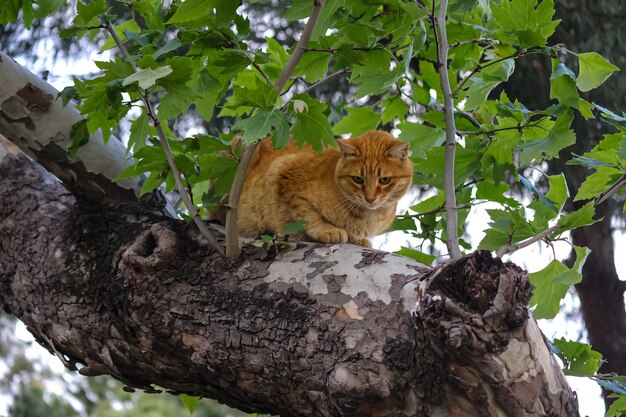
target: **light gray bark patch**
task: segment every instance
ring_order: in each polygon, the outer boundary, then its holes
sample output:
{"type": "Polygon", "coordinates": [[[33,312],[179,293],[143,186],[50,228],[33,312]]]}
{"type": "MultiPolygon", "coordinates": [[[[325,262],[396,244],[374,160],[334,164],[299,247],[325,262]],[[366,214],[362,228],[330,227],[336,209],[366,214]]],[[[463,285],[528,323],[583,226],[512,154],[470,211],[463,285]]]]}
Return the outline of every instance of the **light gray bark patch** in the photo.
{"type": "Polygon", "coordinates": [[[379,252],[366,249],[362,251],[362,258],[359,263],[355,265],[355,268],[360,269],[373,264],[380,264],[385,263],[384,259],[388,253],[384,252],[379,252]]]}
{"type": "Polygon", "coordinates": [[[346,281],[347,275],[345,274],[339,275],[331,274],[327,274],[322,276],[322,278],[327,285],[328,291],[332,293],[339,292],[342,288],[346,281]]]}
{"type": "Polygon", "coordinates": [[[324,273],[328,269],[338,264],[338,261],[327,262],[329,261],[321,261],[317,262],[313,262],[309,263],[309,267],[315,269],[305,275],[307,279],[313,279],[318,275],[324,273]]]}
{"type": "Polygon", "coordinates": [[[24,111],[22,103],[20,99],[14,96],[11,96],[1,103],[0,108],[0,116],[6,120],[10,123],[23,123],[26,128],[30,130],[35,130],[35,125],[27,113],[24,111]]]}

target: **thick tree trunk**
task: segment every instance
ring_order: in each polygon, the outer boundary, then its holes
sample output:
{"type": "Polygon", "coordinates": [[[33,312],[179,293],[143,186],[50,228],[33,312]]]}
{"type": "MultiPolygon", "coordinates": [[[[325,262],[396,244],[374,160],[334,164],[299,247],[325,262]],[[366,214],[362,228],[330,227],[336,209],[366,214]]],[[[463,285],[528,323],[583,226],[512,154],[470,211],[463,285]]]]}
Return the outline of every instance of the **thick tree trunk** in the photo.
{"type": "Polygon", "coordinates": [[[238,408],[290,416],[514,416],[577,415],[576,401],[526,308],[531,291],[525,272],[511,264],[504,264],[483,252],[432,270],[403,257],[350,245],[297,244],[292,250],[278,253],[249,244],[244,246],[244,257],[230,266],[203,244],[197,233],[186,223],[154,215],[131,203],[112,210],[74,197],[23,156],[4,151],[0,167],[0,306],[26,323],[39,342],[72,368],[86,375],[110,374],[130,386],[151,391],[153,383],[172,391],[211,397],[238,408]]]}

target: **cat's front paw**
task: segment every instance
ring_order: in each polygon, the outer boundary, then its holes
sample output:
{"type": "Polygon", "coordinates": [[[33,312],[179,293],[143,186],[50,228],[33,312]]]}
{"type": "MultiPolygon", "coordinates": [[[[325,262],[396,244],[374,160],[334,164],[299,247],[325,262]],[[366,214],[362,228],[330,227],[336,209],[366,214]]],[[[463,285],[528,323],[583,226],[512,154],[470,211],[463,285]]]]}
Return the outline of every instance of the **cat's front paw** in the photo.
{"type": "Polygon", "coordinates": [[[361,238],[363,239],[357,239],[351,243],[362,246],[367,248],[371,248],[372,246],[372,245],[369,239],[365,238],[361,238]]]}
{"type": "Polygon", "coordinates": [[[318,233],[312,233],[309,231],[310,236],[319,242],[326,243],[346,243],[348,240],[348,236],[346,231],[342,229],[336,228],[330,228],[318,233]]]}

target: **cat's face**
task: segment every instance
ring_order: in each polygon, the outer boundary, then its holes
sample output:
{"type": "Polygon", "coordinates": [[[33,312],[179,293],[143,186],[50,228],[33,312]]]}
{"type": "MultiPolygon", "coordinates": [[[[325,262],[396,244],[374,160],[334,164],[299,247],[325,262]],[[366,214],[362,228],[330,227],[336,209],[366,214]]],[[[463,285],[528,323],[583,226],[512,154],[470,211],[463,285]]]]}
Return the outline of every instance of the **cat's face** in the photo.
{"type": "Polygon", "coordinates": [[[369,131],[359,136],[346,140],[338,140],[342,155],[337,164],[335,172],[338,185],[348,200],[354,204],[364,208],[372,210],[394,204],[407,192],[411,184],[413,173],[412,164],[408,158],[408,143],[396,140],[391,134],[381,131],[369,131]]]}

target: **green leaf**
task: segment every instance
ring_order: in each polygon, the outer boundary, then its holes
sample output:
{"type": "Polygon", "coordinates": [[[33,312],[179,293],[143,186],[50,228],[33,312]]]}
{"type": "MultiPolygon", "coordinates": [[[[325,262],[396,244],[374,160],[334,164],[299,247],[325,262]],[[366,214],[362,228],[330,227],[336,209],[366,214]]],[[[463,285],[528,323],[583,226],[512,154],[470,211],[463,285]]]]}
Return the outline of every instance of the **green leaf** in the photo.
{"type": "Polygon", "coordinates": [[[609,398],[615,398],[614,401],[606,412],[604,417],[621,417],[626,414],[626,396],[622,395],[619,396],[615,395],[610,395],[609,398]]]}
{"type": "Polygon", "coordinates": [[[550,79],[550,98],[556,98],[563,106],[578,108],[581,99],[580,99],[576,85],[576,78],[574,72],[566,66],[558,61],[558,59],[552,59],[553,70],[550,79]]]}
{"type": "Polygon", "coordinates": [[[140,196],[142,196],[153,191],[159,187],[164,181],[164,179],[156,173],[153,172],[146,178],[141,187],[140,192],[140,196]]]}
{"type": "Polygon", "coordinates": [[[292,115],[296,117],[296,121],[292,127],[293,138],[299,146],[305,143],[309,144],[315,150],[320,153],[325,146],[335,146],[334,135],[327,116],[324,113],[326,106],[317,100],[311,99],[307,94],[298,94],[293,97],[290,107],[292,115]],[[293,103],[297,101],[303,101],[307,106],[301,111],[295,111],[293,103]]]}
{"type": "Polygon", "coordinates": [[[476,199],[491,201],[507,205],[514,208],[519,206],[519,203],[515,200],[504,195],[505,193],[510,191],[510,187],[506,183],[502,182],[497,184],[492,181],[487,179],[487,180],[480,182],[476,185],[476,199]]]}
{"type": "Polygon", "coordinates": [[[403,231],[416,230],[415,218],[407,214],[405,215],[401,215],[395,217],[393,222],[384,233],[388,233],[394,231],[403,231]]]}
{"type": "Polygon", "coordinates": [[[574,247],[576,254],[576,264],[570,269],[561,262],[557,260],[553,260],[547,267],[540,271],[528,274],[529,278],[535,289],[532,297],[530,301],[531,306],[536,306],[533,315],[538,319],[545,318],[549,319],[555,317],[559,310],[560,301],[565,295],[570,286],[579,282],[582,280],[582,268],[589,253],[589,249],[575,246],[574,247]]]}
{"type": "Polygon", "coordinates": [[[524,167],[537,158],[543,155],[550,157],[558,157],[558,152],[571,144],[575,143],[576,139],[575,133],[569,128],[573,119],[572,111],[567,111],[559,115],[548,135],[542,139],[532,140],[526,142],[520,145],[518,149],[521,149],[520,162],[524,167]]]}
{"type": "Polygon", "coordinates": [[[308,225],[308,221],[304,220],[297,220],[297,221],[286,224],[283,230],[283,235],[294,235],[300,233],[305,232],[308,225]]]}
{"type": "Polygon", "coordinates": [[[481,72],[472,77],[467,83],[468,87],[465,89],[467,98],[465,105],[465,110],[469,110],[476,109],[482,106],[487,99],[490,92],[501,83],[508,80],[515,68],[515,61],[512,59],[508,59],[484,68],[481,72]]]}
{"type": "Polygon", "coordinates": [[[410,248],[402,246],[400,250],[393,252],[396,254],[410,258],[415,260],[425,265],[431,265],[437,258],[436,256],[430,255],[420,251],[410,248]]]}
{"type": "MultiPolygon", "coordinates": [[[[436,147],[426,152],[424,158],[411,158],[414,162],[414,168],[417,175],[422,175],[418,182],[432,185],[443,190],[443,181],[442,168],[445,163],[445,149],[442,147],[436,147]]],[[[456,149],[455,168],[455,184],[461,184],[469,177],[479,169],[480,152],[464,148],[457,143],[456,149]]]]}
{"type": "Polygon", "coordinates": [[[579,74],[576,83],[577,87],[582,91],[588,91],[597,87],[603,83],[612,73],[619,70],[619,68],[609,62],[596,52],[578,53],[579,65],[579,74]]]}
{"type": "Polygon", "coordinates": [[[322,79],[328,71],[328,66],[331,54],[326,52],[309,51],[304,53],[297,66],[294,71],[294,75],[298,77],[304,77],[308,83],[314,83],[322,79]]]}
{"type": "Polygon", "coordinates": [[[594,203],[590,201],[582,207],[575,211],[564,216],[559,219],[558,224],[562,227],[561,231],[569,230],[577,228],[584,226],[590,225],[600,220],[601,219],[594,219],[595,212],[595,208],[594,203]]]}
{"type": "Polygon", "coordinates": [[[403,120],[405,116],[409,109],[409,106],[403,101],[401,97],[395,96],[385,103],[384,109],[382,113],[382,123],[386,124],[394,120],[403,120]]]}
{"type": "Polygon", "coordinates": [[[537,234],[538,229],[525,218],[523,209],[511,210],[498,210],[492,209],[487,211],[492,221],[488,224],[489,228],[485,230],[485,236],[479,244],[479,249],[483,249],[495,251],[507,244],[520,242],[537,234]]]}
{"type": "Polygon", "coordinates": [[[250,144],[275,132],[275,143],[278,147],[283,146],[288,142],[289,138],[288,134],[289,130],[289,126],[283,113],[278,110],[269,111],[263,110],[248,118],[237,121],[232,128],[244,131],[243,138],[245,144],[250,144]]]}
{"type": "Polygon", "coordinates": [[[444,207],[445,201],[445,194],[437,194],[426,199],[417,204],[410,207],[411,210],[419,214],[427,213],[436,211],[444,207]]]}
{"type": "Polygon", "coordinates": [[[354,72],[350,81],[358,85],[357,92],[357,99],[369,95],[378,94],[386,91],[403,75],[404,69],[399,66],[393,69],[386,68],[381,70],[374,67],[367,67],[358,72],[354,72]]]}
{"type": "Polygon", "coordinates": [[[610,186],[618,180],[623,174],[622,170],[609,166],[602,165],[597,167],[597,171],[588,176],[580,187],[574,201],[577,201],[589,199],[597,197],[604,192],[608,190],[610,186]]]}
{"type": "Polygon", "coordinates": [[[70,143],[67,150],[71,158],[75,158],[77,154],[79,148],[88,143],[89,139],[89,132],[87,126],[87,119],[82,119],[73,125],[72,125],[69,138],[70,139],[70,143]]]}
{"type": "Polygon", "coordinates": [[[599,352],[592,350],[589,344],[572,341],[568,341],[562,338],[552,340],[553,351],[564,363],[565,367],[564,372],[567,375],[583,377],[592,377],[597,373],[602,363],[602,356],[599,352]]]}
{"type": "Polygon", "coordinates": [[[425,158],[428,151],[434,148],[441,146],[445,141],[445,130],[440,128],[435,128],[419,123],[404,121],[399,124],[398,127],[401,131],[399,139],[409,142],[412,153],[414,157],[425,158]]]}
{"type": "Polygon", "coordinates": [[[535,196],[545,205],[557,213],[559,212],[559,208],[556,207],[554,203],[547,198],[535,185],[523,176],[520,173],[518,176],[523,186],[535,196]]]}
{"type": "Polygon", "coordinates": [[[542,46],[546,44],[547,39],[554,31],[560,20],[552,20],[554,13],[554,2],[551,0],[543,0],[537,5],[537,0],[505,0],[498,4],[491,1],[491,8],[493,17],[492,21],[501,28],[502,34],[496,32],[495,35],[499,38],[516,45],[526,48],[536,46],[542,46]]]}
{"type": "Polygon", "coordinates": [[[250,106],[266,110],[271,110],[275,107],[278,93],[276,89],[272,86],[262,82],[257,82],[253,88],[246,86],[235,86],[234,89],[233,101],[228,104],[228,108],[235,108],[243,106],[250,106]]]}
{"type": "Polygon", "coordinates": [[[181,4],[181,5],[172,17],[168,20],[168,24],[189,22],[203,18],[211,14],[216,5],[216,1],[212,0],[187,0],[181,4]]]}
{"type": "Polygon", "coordinates": [[[76,8],[78,16],[82,19],[82,23],[85,24],[89,23],[92,19],[105,14],[108,8],[105,0],[95,0],[93,1],[88,1],[86,4],[79,0],[76,4],[76,8]]]}
{"type": "Polygon", "coordinates": [[[22,3],[22,18],[26,27],[26,28],[30,30],[32,22],[34,18],[34,13],[33,6],[31,0],[23,0],[22,3]]]}
{"type": "Polygon", "coordinates": [[[125,78],[123,82],[123,86],[127,86],[135,82],[139,83],[139,87],[145,90],[151,87],[155,84],[158,79],[165,77],[171,73],[172,73],[172,69],[168,64],[167,66],[159,67],[155,69],[148,68],[144,69],[141,69],[135,73],[125,78]]]}
{"type": "MultiPolygon", "coordinates": [[[[123,43],[127,39],[126,32],[132,33],[136,34],[142,32],[136,21],[131,19],[119,24],[114,26],[114,30],[123,43]]],[[[110,35],[100,49],[100,52],[116,47],[116,43],[112,36],[110,35]]]]}
{"type": "Polygon", "coordinates": [[[150,131],[149,128],[148,117],[144,109],[139,117],[132,122],[130,129],[130,135],[128,145],[127,152],[131,149],[137,150],[144,146],[148,137],[150,131]]]}
{"type": "Polygon", "coordinates": [[[186,407],[190,414],[191,415],[192,415],[197,405],[201,400],[201,397],[197,397],[184,394],[180,394],[179,397],[184,406],[186,407]]]}
{"type": "Polygon", "coordinates": [[[291,4],[283,15],[282,17],[289,21],[293,21],[305,18],[309,16],[312,10],[313,6],[313,2],[309,0],[294,0],[291,4]]]}
{"type": "Polygon", "coordinates": [[[367,131],[376,129],[380,123],[380,114],[374,112],[371,107],[360,107],[356,108],[347,108],[348,115],[346,116],[333,127],[333,133],[338,135],[351,133],[352,136],[356,136],[367,131]]]}

